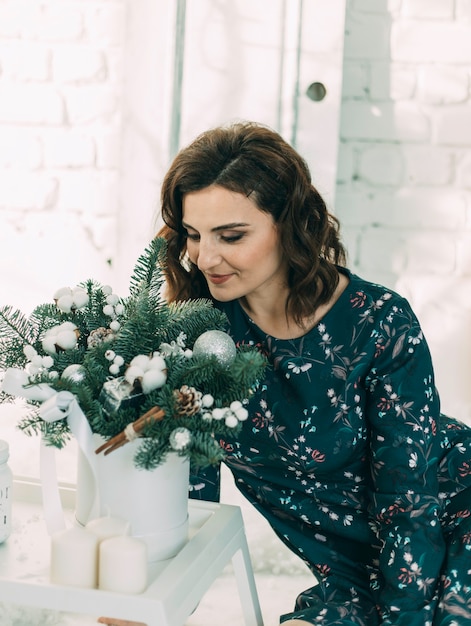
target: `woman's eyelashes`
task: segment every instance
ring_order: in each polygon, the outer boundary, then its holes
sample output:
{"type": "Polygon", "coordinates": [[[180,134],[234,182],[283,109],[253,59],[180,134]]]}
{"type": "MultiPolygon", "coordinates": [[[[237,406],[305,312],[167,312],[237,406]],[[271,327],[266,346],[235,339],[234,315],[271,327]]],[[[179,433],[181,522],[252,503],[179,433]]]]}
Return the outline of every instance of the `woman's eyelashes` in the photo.
{"type": "Polygon", "coordinates": [[[225,242],[228,243],[234,243],[241,240],[244,236],[246,234],[242,232],[239,232],[228,235],[221,235],[221,239],[225,242]]]}
{"type": "Polygon", "coordinates": [[[199,234],[186,232],[185,234],[186,238],[192,241],[199,241],[199,234]]]}
{"type": "MultiPolygon", "coordinates": [[[[235,243],[241,240],[245,236],[245,232],[237,232],[228,234],[221,233],[217,235],[223,242],[228,243],[235,243]]],[[[192,241],[196,242],[200,242],[200,236],[198,233],[190,232],[186,232],[186,238],[192,241]]]]}

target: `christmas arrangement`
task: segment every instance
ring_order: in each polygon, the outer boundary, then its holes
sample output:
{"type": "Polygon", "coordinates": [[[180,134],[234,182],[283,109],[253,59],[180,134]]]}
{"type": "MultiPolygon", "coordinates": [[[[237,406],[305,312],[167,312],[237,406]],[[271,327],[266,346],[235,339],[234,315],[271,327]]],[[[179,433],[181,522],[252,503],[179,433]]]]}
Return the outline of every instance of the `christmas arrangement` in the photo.
{"type": "Polygon", "coordinates": [[[155,239],[137,261],[131,278],[128,297],[121,298],[108,287],[89,279],[76,287],[59,289],[50,303],[38,305],[29,317],[9,306],[0,307],[0,371],[4,371],[0,401],[10,401],[17,396],[25,398],[31,409],[18,425],[27,435],[40,434],[48,445],[61,449],[73,434],[73,420],[63,418],[71,401],[77,404],[92,433],[100,434],[106,442],[95,452],[107,454],[137,437],[143,440],[133,461],[138,468],[153,469],[172,451],[187,457],[201,467],[219,462],[225,455],[217,439],[236,433],[247,416],[245,405],[265,366],[264,358],[256,349],[248,346],[237,347],[224,331],[226,317],[207,300],[193,300],[169,304],[162,295],[166,247],[164,239],[155,239]]]}

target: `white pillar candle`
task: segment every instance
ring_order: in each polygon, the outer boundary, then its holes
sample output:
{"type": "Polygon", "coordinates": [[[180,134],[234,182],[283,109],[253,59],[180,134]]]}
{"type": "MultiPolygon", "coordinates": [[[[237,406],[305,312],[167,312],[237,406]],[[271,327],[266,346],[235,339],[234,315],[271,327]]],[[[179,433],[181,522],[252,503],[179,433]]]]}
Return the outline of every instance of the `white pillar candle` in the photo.
{"type": "Polygon", "coordinates": [[[97,571],[98,541],[97,536],[83,528],[75,528],[59,531],[51,536],[51,554],[50,577],[52,583],[88,588],[97,588],[97,571]]]}
{"type": "Polygon", "coordinates": [[[118,536],[101,541],[99,548],[99,588],[105,590],[128,594],[135,594],[142,593],[147,585],[147,545],[141,540],[127,536],[118,536]]]}
{"type": "Polygon", "coordinates": [[[130,530],[130,525],[128,521],[116,517],[106,516],[104,517],[96,518],[87,523],[86,529],[95,534],[100,542],[103,540],[116,536],[128,535],[130,530]]]}

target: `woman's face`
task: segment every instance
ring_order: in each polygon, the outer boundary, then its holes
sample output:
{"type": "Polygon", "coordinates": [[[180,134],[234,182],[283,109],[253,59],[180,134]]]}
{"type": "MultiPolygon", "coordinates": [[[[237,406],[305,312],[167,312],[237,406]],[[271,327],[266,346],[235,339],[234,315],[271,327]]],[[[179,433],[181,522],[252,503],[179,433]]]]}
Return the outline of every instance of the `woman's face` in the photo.
{"type": "Polygon", "coordinates": [[[187,232],[187,247],[189,258],[205,276],[212,296],[218,301],[228,301],[245,297],[249,303],[252,297],[271,298],[279,298],[280,289],[286,289],[286,266],[283,261],[278,231],[271,215],[260,210],[251,199],[242,194],[230,191],[220,186],[211,186],[202,190],[185,194],[183,201],[183,224],[187,232]]]}

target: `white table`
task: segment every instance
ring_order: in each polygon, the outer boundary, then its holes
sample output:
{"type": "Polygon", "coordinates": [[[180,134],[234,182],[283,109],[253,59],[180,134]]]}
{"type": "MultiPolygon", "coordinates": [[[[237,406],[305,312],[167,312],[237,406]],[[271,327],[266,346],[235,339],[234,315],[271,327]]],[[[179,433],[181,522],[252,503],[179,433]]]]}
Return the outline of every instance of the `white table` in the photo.
{"type": "MultiPolygon", "coordinates": [[[[13,532],[9,539],[0,546],[0,601],[75,613],[110,617],[143,622],[149,626],[182,626],[211,585],[228,563],[232,562],[246,626],[263,626],[262,617],[248,550],[240,507],[189,500],[190,527],[190,539],[177,556],[170,560],[149,565],[149,586],[143,594],[127,595],[95,589],[86,589],[50,584],[49,576],[50,540],[42,514],[40,486],[32,481],[20,481],[14,483],[13,520],[13,532]]],[[[70,507],[69,514],[72,521],[73,488],[61,487],[61,495],[65,508],[70,507]]],[[[218,625],[224,620],[222,615],[218,625]]]]}

